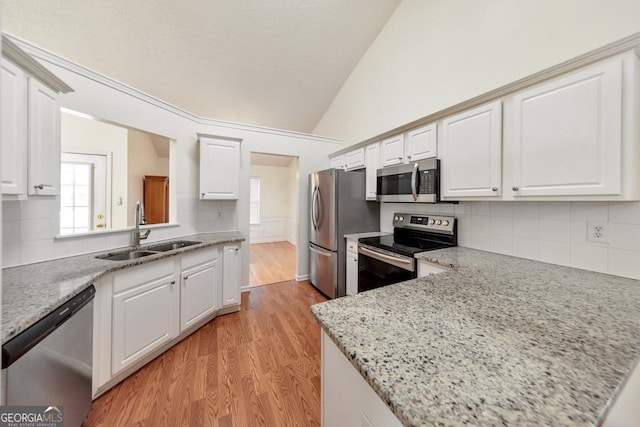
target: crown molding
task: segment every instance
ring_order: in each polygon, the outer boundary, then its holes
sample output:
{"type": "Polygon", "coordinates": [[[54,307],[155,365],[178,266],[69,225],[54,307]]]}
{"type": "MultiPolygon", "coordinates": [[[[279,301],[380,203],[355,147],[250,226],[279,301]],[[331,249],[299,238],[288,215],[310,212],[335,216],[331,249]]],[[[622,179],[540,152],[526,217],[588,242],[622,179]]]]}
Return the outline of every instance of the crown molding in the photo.
{"type": "Polygon", "coordinates": [[[113,89],[192,121],[198,124],[227,128],[231,129],[290,137],[311,141],[344,145],[345,141],[333,138],[299,132],[220,120],[211,118],[201,117],[130,86],[97,72],[11,34],[3,33],[3,55],[5,40],[9,40],[11,44],[20,48],[25,52],[34,57],[113,89]]]}
{"type": "Polygon", "coordinates": [[[62,93],[72,92],[74,90],[37,61],[30,55],[13,42],[10,38],[3,34],[2,37],[2,56],[14,63],[24,70],[55,91],[62,93]]]}
{"type": "Polygon", "coordinates": [[[330,157],[337,156],[382,140],[408,131],[469,109],[511,94],[518,91],[566,73],[608,58],[633,50],[636,56],[640,56],[640,32],[632,35],[543,70],[465,101],[416,120],[342,149],[331,154],[330,157]]]}

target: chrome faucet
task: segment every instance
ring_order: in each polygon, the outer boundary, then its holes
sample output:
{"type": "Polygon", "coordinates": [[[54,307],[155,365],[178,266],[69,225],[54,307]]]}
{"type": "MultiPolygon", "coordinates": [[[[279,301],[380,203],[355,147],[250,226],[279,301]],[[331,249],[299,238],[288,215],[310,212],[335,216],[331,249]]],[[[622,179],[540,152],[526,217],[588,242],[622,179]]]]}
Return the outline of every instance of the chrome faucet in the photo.
{"type": "Polygon", "coordinates": [[[133,245],[136,249],[140,247],[140,240],[146,239],[150,233],[151,229],[148,229],[141,235],[139,227],[141,225],[145,225],[146,222],[144,214],[144,208],[141,202],[137,201],[135,209],[135,226],[133,236],[133,245]]]}

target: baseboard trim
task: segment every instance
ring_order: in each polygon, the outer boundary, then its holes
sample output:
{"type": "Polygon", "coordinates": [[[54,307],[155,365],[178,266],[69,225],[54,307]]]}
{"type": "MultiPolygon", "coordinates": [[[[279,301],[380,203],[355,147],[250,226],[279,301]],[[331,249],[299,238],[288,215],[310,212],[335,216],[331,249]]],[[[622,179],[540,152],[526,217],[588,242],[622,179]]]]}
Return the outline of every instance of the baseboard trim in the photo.
{"type": "Polygon", "coordinates": [[[296,273],[295,280],[299,282],[299,281],[303,281],[308,280],[309,277],[308,274],[302,275],[297,275],[296,273]]]}

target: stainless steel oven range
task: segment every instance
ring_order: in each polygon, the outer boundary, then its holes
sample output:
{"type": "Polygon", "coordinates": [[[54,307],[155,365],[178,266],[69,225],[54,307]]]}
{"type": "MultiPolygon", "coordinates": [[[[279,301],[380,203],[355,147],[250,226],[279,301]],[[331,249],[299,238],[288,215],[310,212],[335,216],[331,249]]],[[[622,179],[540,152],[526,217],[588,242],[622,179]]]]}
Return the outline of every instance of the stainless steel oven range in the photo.
{"type": "Polygon", "coordinates": [[[420,252],[457,246],[457,227],[456,218],[451,216],[429,215],[405,213],[395,213],[393,219],[394,230],[393,235],[360,239],[358,245],[358,292],[365,291],[412,279],[417,277],[417,260],[413,257],[420,252]]]}

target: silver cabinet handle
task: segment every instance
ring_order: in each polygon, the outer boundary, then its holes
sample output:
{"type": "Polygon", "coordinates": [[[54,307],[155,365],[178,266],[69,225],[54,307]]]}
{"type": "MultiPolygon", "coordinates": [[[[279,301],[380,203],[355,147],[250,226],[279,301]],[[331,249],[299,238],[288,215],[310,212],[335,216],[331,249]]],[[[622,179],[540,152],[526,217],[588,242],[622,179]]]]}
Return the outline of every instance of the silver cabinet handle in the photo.
{"type": "Polygon", "coordinates": [[[412,156],[410,155],[408,155],[407,158],[409,160],[411,160],[412,156]]]}
{"type": "Polygon", "coordinates": [[[401,161],[403,160],[402,157],[398,157],[398,160],[401,161]]]}
{"type": "Polygon", "coordinates": [[[189,276],[184,276],[183,279],[184,281],[188,280],[189,276]]]}
{"type": "Polygon", "coordinates": [[[35,190],[36,189],[43,190],[45,186],[44,184],[40,184],[38,185],[34,185],[35,190]]]}
{"type": "Polygon", "coordinates": [[[513,186],[512,189],[514,191],[519,191],[519,187],[517,186],[513,186]]]}
{"type": "Polygon", "coordinates": [[[495,192],[499,191],[498,190],[498,188],[496,187],[492,187],[492,191],[495,192]]]}
{"type": "Polygon", "coordinates": [[[235,248],[234,250],[237,254],[239,252],[239,248],[235,248]]]}

